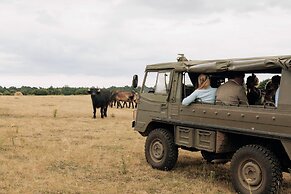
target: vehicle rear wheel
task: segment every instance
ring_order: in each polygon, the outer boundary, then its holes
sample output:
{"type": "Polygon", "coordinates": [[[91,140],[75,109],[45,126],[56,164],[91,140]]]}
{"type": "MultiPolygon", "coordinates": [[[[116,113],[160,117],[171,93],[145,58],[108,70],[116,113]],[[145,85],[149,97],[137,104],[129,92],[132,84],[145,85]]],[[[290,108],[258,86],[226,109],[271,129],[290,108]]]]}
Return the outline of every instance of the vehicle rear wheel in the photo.
{"type": "Polygon", "coordinates": [[[258,194],[265,193],[263,194],[271,193],[269,194],[277,193],[280,188],[282,180],[282,173],[279,162],[277,158],[271,151],[264,147],[259,145],[248,145],[239,149],[234,155],[231,161],[231,173],[233,185],[235,189],[238,193],[246,193],[258,194]]]}
{"type": "Polygon", "coordinates": [[[174,142],[174,138],[173,134],[165,129],[160,128],[152,131],[149,135],[146,140],[145,147],[145,156],[148,163],[154,168],[161,170],[170,170],[175,166],[178,156],[178,148],[175,144],[174,142]]]}

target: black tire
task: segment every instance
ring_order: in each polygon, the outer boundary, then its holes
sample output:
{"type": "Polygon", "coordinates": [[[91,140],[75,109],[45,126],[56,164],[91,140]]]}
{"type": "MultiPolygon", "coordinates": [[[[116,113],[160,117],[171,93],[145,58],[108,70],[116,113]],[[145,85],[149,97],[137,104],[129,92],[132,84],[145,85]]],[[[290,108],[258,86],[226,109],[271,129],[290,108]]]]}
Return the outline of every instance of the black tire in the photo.
{"type": "Polygon", "coordinates": [[[152,131],[151,131],[146,140],[145,145],[145,156],[147,161],[153,168],[167,171],[172,169],[175,165],[177,161],[178,155],[178,148],[175,144],[174,142],[174,138],[172,133],[164,129],[159,128],[152,131]]]}
{"type": "Polygon", "coordinates": [[[246,145],[237,151],[232,158],[230,167],[233,186],[238,193],[249,194],[249,193],[256,194],[273,194],[278,192],[280,188],[282,181],[282,173],[279,162],[277,158],[271,151],[264,147],[259,145],[246,145]]]}

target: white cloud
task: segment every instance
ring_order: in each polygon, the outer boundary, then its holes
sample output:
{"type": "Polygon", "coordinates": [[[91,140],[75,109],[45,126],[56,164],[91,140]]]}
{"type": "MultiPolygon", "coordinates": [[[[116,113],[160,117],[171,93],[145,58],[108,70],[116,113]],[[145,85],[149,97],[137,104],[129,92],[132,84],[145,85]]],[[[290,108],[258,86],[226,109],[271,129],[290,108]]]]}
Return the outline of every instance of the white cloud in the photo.
{"type": "Polygon", "coordinates": [[[289,12],[291,4],[288,0],[277,1],[273,0],[243,1],[223,0],[219,1],[201,0],[190,1],[182,0],[171,1],[159,0],[152,1],[128,0],[97,1],[93,0],[84,1],[78,0],[47,1],[41,0],[13,1],[0,1],[0,84],[20,85],[25,77],[29,77],[31,86],[41,86],[46,85],[46,80],[53,81],[48,85],[70,85],[72,77],[81,86],[88,85],[88,81],[97,82],[104,82],[106,86],[117,85],[129,85],[133,74],[142,75],[146,64],[171,61],[175,60],[177,53],[185,53],[189,59],[200,59],[289,54],[291,50],[288,43],[291,42],[290,33],[291,14],[289,12]],[[70,78],[58,79],[58,76],[66,76],[70,78]],[[4,80],[9,79],[9,83],[4,80]]]}

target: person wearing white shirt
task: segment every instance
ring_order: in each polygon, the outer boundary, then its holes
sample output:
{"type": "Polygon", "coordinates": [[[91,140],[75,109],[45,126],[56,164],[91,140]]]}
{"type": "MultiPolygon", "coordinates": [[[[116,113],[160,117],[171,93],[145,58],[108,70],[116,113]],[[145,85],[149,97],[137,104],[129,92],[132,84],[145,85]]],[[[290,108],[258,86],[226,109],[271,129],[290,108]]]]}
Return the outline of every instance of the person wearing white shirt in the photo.
{"type": "Polygon", "coordinates": [[[210,80],[208,76],[204,74],[200,74],[198,78],[198,87],[192,94],[187,97],[183,99],[182,104],[183,105],[187,106],[188,105],[195,101],[197,101],[205,103],[214,103],[215,101],[215,94],[217,89],[210,86],[210,80]]]}

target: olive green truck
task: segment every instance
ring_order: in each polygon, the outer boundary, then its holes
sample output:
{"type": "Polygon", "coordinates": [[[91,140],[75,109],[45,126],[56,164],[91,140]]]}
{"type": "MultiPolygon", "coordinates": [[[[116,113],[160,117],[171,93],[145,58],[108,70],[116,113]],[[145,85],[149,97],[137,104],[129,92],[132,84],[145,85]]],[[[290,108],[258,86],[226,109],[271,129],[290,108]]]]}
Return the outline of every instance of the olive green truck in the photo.
{"type": "MultiPolygon", "coordinates": [[[[147,137],[145,145],[145,156],[147,161],[153,168],[161,170],[170,170],[175,166],[178,156],[178,150],[201,151],[203,158],[209,162],[214,160],[229,161],[232,181],[234,189],[239,193],[278,193],[282,185],[282,172],[290,172],[291,164],[291,73],[291,56],[276,56],[248,58],[209,60],[188,60],[182,55],[177,62],[147,65],[145,70],[145,74],[138,100],[138,105],[132,125],[141,135],[147,137]],[[193,92],[197,86],[197,77],[202,73],[211,77],[211,87],[217,87],[224,83],[231,72],[241,72],[247,75],[252,73],[264,77],[276,75],[281,75],[280,93],[277,108],[271,103],[264,103],[256,105],[241,105],[231,106],[220,103],[206,104],[198,101],[187,106],[181,104],[182,100],[193,92]]],[[[137,86],[137,76],[134,76],[133,85],[137,86]]]]}

